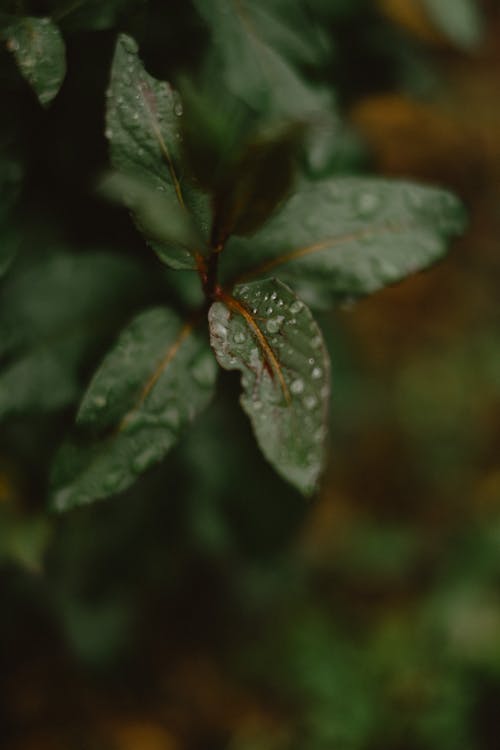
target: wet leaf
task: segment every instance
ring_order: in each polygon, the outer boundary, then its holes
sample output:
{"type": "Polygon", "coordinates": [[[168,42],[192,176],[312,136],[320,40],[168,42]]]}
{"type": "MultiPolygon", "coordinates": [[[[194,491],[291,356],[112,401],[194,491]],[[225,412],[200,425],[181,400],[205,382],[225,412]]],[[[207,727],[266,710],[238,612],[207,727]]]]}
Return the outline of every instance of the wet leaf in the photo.
{"type": "Polygon", "coordinates": [[[9,27],[5,32],[7,43],[7,48],[13,53],[20,71],[23,76],[33,88],[41,104],[47,107],[57,94],[65,76],[66,66],[65,45],[61,34],[58,28],[49,18],[23,17],[9,27]]]}
{"type": "Polygon", "coordinates": [[[89,253],[81,256],[71,256],[60,253],[32,264],[30,268],[9,275],[0,293],[0,416],[27,411],[47,411],[63,407],[77,396],[79,389],[79,369],[85,358],[121,319],[120,308],[134,303],[138,296],[137,286],[142,276],[141,268],[126,259],[106,254],[89,253]]]}
{"type": "Polygon", "coordinates": [[[241,370],[243,391],[241,405],[250,418],[256,438],[263,453],[281,476],[307,495],[314,491],[323,465],[326,434],[326,421],[329,398],[329,361],[320,330],[306,305],[283,283],[273,278],[237,287],[234,294],[214,303],[209,312],[211,342],[220,365],[227,370],[241,370]]]}
{"type": "Polygon", "coordinates": [[[77,440],[62,447],[55,467],[53,505],[60,511],[123,491],[145,470],[162,459],[178,439],[183,430],[209,402],[213,394],[217,367],[207,341],[196,331],[191,323],[184,324],[173,312],[165,308],[155,308],[138,315],[122,333],[116,345],[107,356],[93,378],[80,406],[77,422],[104,436],[97,440],[77,440]]]}
{"type": "MultiPolygon", "coordinates": [[[[108,96],[106,122],[106,135],[110,143],[110,152],[112,164],[118,171],[141,180],[153,189],[164,193],[170,200],[175,201],[186,211],[191,211],[200,229],[206,236],[208,229],[208,204],[202,195],[182,179],[178,163],[180,139],[180,120],[182,113],[182,106],[179,96],[168,83],[159,81],[148,74],[138,56],[138,46],[131,37],[121,34],[118,39],[113,62],[108,96]]],[[[193,253],[174,243],[155,240],[150,243],[161,259],[173,268],[183,269],[196,267],[193,253]]]]}
{"type": "Polygon", "coordinates": [[[223,258],[226,278],[234,276],[240,281],[276,273],[287,281],[316,286],[323,296],[328,292],[331,300],[368,294],[430,265],[444,255],[449,239],[463,230],[465,217],[463,207],[457,198],[445,190],[421,186],[403,181],[347,177],[305,184],[265,226],[250,238],[235,238],[230,240],[223,258]]]}

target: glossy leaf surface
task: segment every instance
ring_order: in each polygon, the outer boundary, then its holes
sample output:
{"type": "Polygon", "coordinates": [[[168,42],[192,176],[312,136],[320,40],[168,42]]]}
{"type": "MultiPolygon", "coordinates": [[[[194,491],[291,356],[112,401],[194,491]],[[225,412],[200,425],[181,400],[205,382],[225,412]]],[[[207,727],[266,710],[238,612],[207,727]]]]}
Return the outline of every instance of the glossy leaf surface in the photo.
{"type": "Polygon", "coordinates": [[[100,440],[70,443],[62,448],[56,464],[54,476],[54,506],[60,510],[87,503],[125,489],[144,471],[162,458],[176,442],[184,429],[208,403],[213,394],[216,372],[216,363],[207,341],[194,330],[191,324],[185,324],[167,308],[155,308],[138,315],[125,330],[96,373],[82,401],[77,419],[80,425],[87,425],[104,436],[100,440]]]}
{"type": "MultiPolygon", "coordinates": [[[[208,221],[206,200],[203,195],[181,180],[178,165],[180,133],[180,120],[182,109],[180,98],[168,83],[159,81],[148,74],[138,56],[138,46],[132,38],[122,34],[118,39],[112,66],[111,79],[108,91],[106,135],[110,143],[110,153],[113,166],[119,171],[141,180],[155,190],[165,193],[168,198],[177,202],[183,210],[191,210],[201,230],[206,234],[208,221]]],[[[155,241],[150,243],[163,261],[175,268],[196,268],[193,254],[174,243],[155,241]]]]}
{"type": "Polygon", "coordinates": [[[463,230],[465,217],[463,207],[456,197],[447,191],[395,180],[346,177],[306,184],[294,194],[279,213],[251,238],[234,238],[229,242],[223,260],[226,278],[236,277],[240,280],[275,274],[289,281],[315,286],[323,297],[327,294],[330,299],[361,296],[375,291],[426,267],[443,256],[450,238],[463,230]]]}
{"type": "Polygon", "coordinates": [[[64,40],[58,28],[49,18],[23,17],[6,30],[7,48],[13,53],[20,72],[32,87],[42,105],[47,106],[57,94],[64,79],[66,68],[66,60],[64,40]]]}
{"type": "Polygon", "coordinates": [[[273,278],[237,287],[233,296],[214,303],[209,312],[211,342],[220,365],[227,370],[241,370],[243,392],[240,403],[250,418],[258,444],[266,457],[281,475],[307,496],[314,491],[323,465],[326,430],[326,420],[330,390],[329,361],[320,330],[306,305],[283,283],[273,278]]]}

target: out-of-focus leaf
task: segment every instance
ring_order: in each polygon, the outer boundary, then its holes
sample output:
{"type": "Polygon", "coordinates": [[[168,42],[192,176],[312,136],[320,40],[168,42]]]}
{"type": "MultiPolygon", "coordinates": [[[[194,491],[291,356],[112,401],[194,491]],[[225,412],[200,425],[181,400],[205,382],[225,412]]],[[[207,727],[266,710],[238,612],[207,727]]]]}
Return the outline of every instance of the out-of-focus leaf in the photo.
{"type": "Polygon", "coordinates": [[[483,32],[483,21],[477,0],[420,0],[434,23],[452,41],[459,46],[467,50],[477,47],[481,40],[483,32]]]}
{"type": "Polygon", "coordinates": [[[85,0],[81,2],[77,0],[60,0],[53,13],[54,19],[58,21],[64,29],[69,31],[78,30],[100,31],[114,27],[123,16],[129,18],[134,11],[144,5],[144,0],[98,0],[85,0]]]}
{"type": "MultiPolygon", "coordinates": [[[[331,92],[309,85],[271,43],[277,43],[276,33],[269,33],[270,28],[266,20],[268,6],[261,5],[258,14],[253,13],[258,5],[247,1],[234,3],[227,0],[195,0],[195,5],[211,30],[215,46],[214,53],[220,61],[224,82],[230,91],[257,111],[272,119],[310,119],[324,114],[331,106],[331,92]]],[[[286,30],[286,22],[281,19],[275,23],[283,23],[286,30]]]]}
{"type": "Polygon", "coordinates": [[[242,144],[247,141],[255,126],[255,115],[240,99],[233,96],[216,80],[206,75],[198,84],[183,78],[180,83],[184,114],[182,118],[182,144],[184,157],[195,178],[204,189],[211,191],[220,181],[221,177],[241,152],[242,144]]]}
{"type": "Polygon", "coordinates": [[[58,28],[49,18],[23,17],[9,27],[4,33],[7,39],[7,48],[13,53],[20,71],[23,76],[32,87],[42,105],[47,106],[57,94],[63,81],[66,70],[66,58],[64,41],[58,28]]]}
{"type": "Polygon", "coordinates": [[[13,562],[32,571],[40,570],[43,555],[50,538],[50,527],[46,518],[39,516],[29,516],[25,517],[4,503],[0,508],[0,564],[7,562],[13,562]]]}
{"type": "Polygon", "coordinates": [[[222,245],[231,234],[244,235],[254,232],[265,222],[290,189],[294,175],[294,157],[303,129],[300,125],[293,125],[267,137],[263,137],[248,144],[239,158],[223,177],[214,194],[214,226],[212,240],[215,246],[222,245]]]}
{"type": "Polygon", "coordinates": [[[227,277],[238,270],[237,279],[241,281],[271,274],[276,274],[292,283],[295,279],[328,292],[332,298],[354,297],[376,291],[430,265],[444,254],[450,237],[460,233],[464,226],[464,210],[459,200],[447,191],[400,181],[389,181],[373,178],[354,178],[346,177],[305,184],[266,225],[252,237],[231,239],[223,256],[227,277]]]}
{"type": "Polygon", "coordinates": [[[259,445],[267,459],[282,476],[307,495],[314,491],[323,466],[327,411],[329,398],[329,361],[320,330],[307,307],[286,285],[275,278],[238,287],[234,294],[214,303],[209,312],[211,342],[220,365],[227,370],[241,370],[243,391],[241,405],[250,418],[259,445]]]}
{"type": "Polygon", "coordinates": [[[0,171],[0,277],[6,272],[17,250],[20,240],[19,232],[16,226],[11,222],[11,213],[19,194],[22,181],[23,170],[19,161],[8,154],[1,154],[0,171]]]}
{"type": "Polygon", "coordinates": [[[190,214],[167,194],[156,190],[137,178],[118,173],[112,173],[103,178],[99,185],[99,192],[109,199],[125,205],[133,212],[139,228],[146,236],[159,243],[158,252],[161,258],[161,243],[170,243],[179,247],[185,248],[190,252],[199,252],[204,246],[204,241],[190,214]]]}
{"type": "Polygon", "coordinates": [[[167,308],[154,308],[136,317],[123,333],[96,373],[81,403],[77,421],[97,431],[107,433],[101,440],[87,443],[75,442],[62,447],[55,466],[53,504],[56,509],[65,510],[124,490],[143,472],[162,458],[177,441],[182,431],[207,405],[213,394],[217,367],[207,341],[194,330],[193,323],[184,323],[167,308]]]}
{"type": "Polygon", "coordinates": [[[137,265],[123,258],[106,254],[89,253],[81,256],[58,254],[32,264],[30,268],[11,275],[0,293],[0,417],[23,411],[51,410],[68,404],[77,395],[79,388],[78,370],[87,353],[92,350],[122,317],[116,312],[138,298],[137,286],[142,274],[137,265]]]}
{"type": "MultiPolygon", "coordinates": [[[[108,94],[106,122],[106,135],[110,143],[111,161],[117,170],[141,180],[153,189],[164,193],[182,207],[191,212],[202,233],[206,236],[208,229],[208,205],[203,195],[183,180],[179,170],[178,161],[180,141],[180,119],[183,111],[179,96],[168,83],[158,81],[147,73],[138,56],[138,46],[131,37],[121,34],[118,39],[112,66],[111,78],[108,94]]],[[[176,269],[196,268],[194,254],[174,243],[154,241],[150,243],[164,262],[176,269]]]]}

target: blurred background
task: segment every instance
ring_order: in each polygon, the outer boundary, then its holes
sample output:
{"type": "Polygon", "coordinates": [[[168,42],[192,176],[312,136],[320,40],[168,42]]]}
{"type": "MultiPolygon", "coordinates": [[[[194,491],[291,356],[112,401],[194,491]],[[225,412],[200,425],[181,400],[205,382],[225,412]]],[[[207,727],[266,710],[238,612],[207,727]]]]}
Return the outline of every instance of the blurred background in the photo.
{"type": "MultiPolygon", "coordinates": [[[[497,750],[500,725],[500,87],[500,8],[496,0],[307,0],[308,25],[296,27],[319,54],[310,58],[283,46],[303,80],[322,84],[334,100],[335,124],[314,132],[300,167],[310,179],[361,171],[449,186],[467,203],[470,227],[439,266],[366,299],[321,315],[332,358],[332,397],[329,461],[319,497],[308,503],[276,477],[257,452],[248,423],[237,407],[238,382],[223,375],[216,400],[164,462],[119,497],[60,516],[47,512],[49,469],[58,444],[74,423],[75,405],[97,363],[123,323],[145,304],[182,302],[190,292],[176,287],[120,209],[102,204],[92,186],[108,160],[103,121],[105,92],[117,29],[134,33],[149,71],[167,80],[199,69],[212,43],[206,23],[189,2],[88,1],[78,3],[30,2],[21,12],[54,15],[66,38],[69,69],[61,91],[49,110],[42,110],[5,49],[0,50],[2,181],[21,185],[12,223],[2,225],[2,241],[19,243],[19,254],[2,283],[0,302],[2,330],[24,325],[23,346],[28,346],[30,325],[39,313],[63,320],[73,300],[65,285],[68,277],[94,305],[64,359],[73,367],[60,386],[36,356],[23,362],[31,374],[18,395],[16,370],[0,373],[0,713],[0,747],[13,750],[497,750]],[[97,267],[93,276],[80,275],[78,261],[91,253],[112,254],[121,262],[97,267]],[[39,396],[41,377],[50,383],[39,396]]],[[[265,7],[286,26],[299,4],[275,0],[265,7]]]]}

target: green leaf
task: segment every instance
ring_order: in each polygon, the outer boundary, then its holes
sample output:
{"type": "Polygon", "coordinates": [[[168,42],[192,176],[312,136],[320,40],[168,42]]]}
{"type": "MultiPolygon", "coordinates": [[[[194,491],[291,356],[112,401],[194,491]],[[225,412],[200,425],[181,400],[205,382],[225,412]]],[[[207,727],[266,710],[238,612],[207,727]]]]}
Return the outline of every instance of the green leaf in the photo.
{"type": "Polygon", "coordinates": [[[220,181],[221,177],[241,152],[243,143],[248,140],[249,134],[255,130],[255,115],[241,100],[231,95],[220,83],[218,77],[207,76],[198,83],[185,78],[181,79],[180,88],[184,111],[182,119],[182,145],[183,155],[192,173],[203,188],[211,192],[220,181]]]}
{"type": "Polygon", "coordinates": [[[196,332],[192,323],[184,323],[167,308],[155,308],[138,315],[123,332],[95,375],[82,401],[77,418],[78,423],[107,434],[98,441],[75,442],[63,446],[57,460],[54,475],[54,508],[64,510],[122,491],[134,482],[137,476],[164,457],[186,427],[208,403],[213,395],[217,366],[207,341],[196,332]]]}
{"type": "Polygon", "coordinates": [[[219,363],[226,370],[241,370],[243,391],[241,405],[250,418],[257,441],[264,454],[279,474],[308,496],[314,491],[323,465],[327,414],[329,399],[329,360],[320,330],[307,307],[286,285],[274,278],[237,287],[233,296],[228,295],[213,304],[209,312],[211,343],[219,363]]]}
{"type": "Polygon", "coordinates": [[[5,32],[7,40],[7,48],[13,53],[20,71],[23,76],[33,88],[41,104],[46,107],[56,96],[65,77],[66,69],[65,45],[61,34],[58,28],[49,18],[23,17],[9,27],[5,32]]]}
{"type": "Polygon", "coordinates": [[[204,240],[189,213],[182,208],[177,201],[158,191],[136,178],[118,173],[112,173],[103,178],[99,185],[99,191],[104,197],[127,206],[134,214],[138,226],[143,233],[154,241],[173,243],[194,252],[204,247],[204,240]]]}
{"type": "Polygon", "coordinates": [[[483,37],[484,25],[482,16],[476,0],[422,0],[429,15],[438,28],[444,32],[455,44],[467,50],[473,49],[479,45],[483,37]]]}
{"type": "Polygon", "coordinates": [[[247,144],[241,155],[224,175],[214,191],[214,226],[212,236],[212,241],[216,247],[223,244],[231,234],[244,235],[254,232],[264,223],[289,191],[294,177],[295,157],[298,143],[303,132],[303,126],[296,124],[264,136],[247,144]]]}
{"type": "Polygon", "coordinates": [[[195,0],[196,7],[211,29],[214,42],[214,54],[220,65],[224,82],[233,95],[241,99],[251,107],[271,118],[296,120],[316,118],[332,106],[331,92],[308,84],[274,45],[290,48],[290,44],[282,45],[284,34],[290,40],[291,30],[286,31],[286,15],[275,22],[271,34],[268,22],[269,15],[262,4],[256,14],[257,5],[246,0],[195,0]],[[276,29],[281,22],[283,34],[277,35],[276,29]]]}
{"type": "Polygon", "coordinates": [[[276,274],[292,283],[315,286],[323,298],[328,294],[331,300],[368,294],[427,267],[444,255],[449,239],[463,230],[465,219],[464,210],[459,200],[447,191],[395,180],[388,181],[376,178],[346,177],[305,184],[265,226],[251,238],[235,238],[230,240],[221,260],[225,277],[242,281],[257,277],[276,274]]]}
{"type": "MultiPolygon", "coordinates": [[[[153,189],[165,193],[166,197],[177,202],[185,210],[191,211],[202,233],[206,236],[208,232],[208,205],[204,196],[182,180],[178,165],[182,108],[180,98],[168,83],[158,81],[147,73],[139,59],[137,45],[133,39],[123,34],[118,39],[113,62],[108,96],[106,122],[106,135],[110,143],[110,152],[112,164],[118,171],[141,180],[153,189]]],[[[196,265],[193,253],[175,243],[154,241],[149,242],[161,259],[173,268],[182,269],[195,269],[196,265]]]]}
{"type": "Polygon", "coordinates": [[[63,407],[72,401],[79,392],[79,370],[87,355],[96,348],[122,318],[120,309],[136,302],[138,295],[137,289],[142,276],[141,268],[126,259],[106,254],[88,253],[81,256],[59,254],[34,262],[29,268],[10,274],[0,294],[0,419],[9,414],[27,411],[47,411],[63,407]]]}

